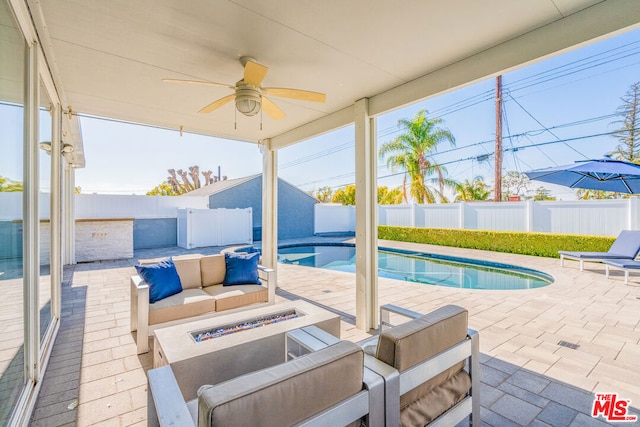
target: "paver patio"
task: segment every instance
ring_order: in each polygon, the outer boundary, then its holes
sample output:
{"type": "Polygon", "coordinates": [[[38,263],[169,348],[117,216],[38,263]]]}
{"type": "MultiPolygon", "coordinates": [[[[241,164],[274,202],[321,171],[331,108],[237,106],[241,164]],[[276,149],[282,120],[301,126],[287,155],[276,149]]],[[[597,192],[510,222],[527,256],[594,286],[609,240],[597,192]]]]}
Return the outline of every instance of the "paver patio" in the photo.
{"type": "MultiPolygon", "coordinates": [[[[632,277],[628,286],[623,284],[621,271],[606,280],[603,266],[589,263],[584,272],[579,272],[577,262],[561,269],[559,260],[435,246],[380,241],[380,245],[514,264],[540,270],[554,276],[555,282],[548,287],[517,291],[467,290],[424,285],[379,278],[379,302],[391,303],[422,312],[426,312],[453,302],[470,310],[470,327],[479,330],[482,367],[482,424],[494,426],[526,425],[539,426],[571,426],[604,425],[602,418],[593,419],[590,415],[594,392],[618,392],[621,398],[631,399],[633,407],[640,407],[640,374],[636,370],[640,355],[640,276],[632,277]],[[579,345],[576,350],[559,345],[561,341],[579,345]]],[[[32,425],[126,426],[146,424],[146,370],[152,366],[151,353],[137,356],[134,337],[129,331],[129,280],[136,260],[186,252],[179,248],[137,251],[135,259],[79,264],[65,270],[61,326],[32,418],[32,425]]],[[[369,335],[355,328],[354,274],[280,264],[278,300],[301,298],[339,313],[342,318],[342,338],[356,341],[369,335]]],[[[188,252],[215,253],[221,248],[199,248],[188,252]]]]}

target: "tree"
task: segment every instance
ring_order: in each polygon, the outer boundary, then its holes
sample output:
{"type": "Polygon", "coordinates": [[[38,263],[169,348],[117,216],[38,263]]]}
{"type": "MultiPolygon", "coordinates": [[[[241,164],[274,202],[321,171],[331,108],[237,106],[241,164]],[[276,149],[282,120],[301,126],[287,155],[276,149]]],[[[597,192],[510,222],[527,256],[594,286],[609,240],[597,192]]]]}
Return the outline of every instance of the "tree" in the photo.
{"type": "Polygon", "coordinates": [[[379,151],[379,157],[386,160],[387,166],[393,171],[400,169],[404,170],[411,180],[410,187],[410,193],[417,203],[435,203],[437,199],[444,200],[444,192],[446,169],[437,163],[432,157],[441,143],[446,142],[455,147],[455,138],[449,130],[438,126],[443,122],[440,118],[428,119],[426,110],[420,110],[412,120],[400,119],[397,126],[405,132],[391,141],[383,144],[379,151]],[[437,189],[432,188],[426,184],[426,177],[436,174],[437,189]]]}
{"type": "Polygon", "coordinates": [[[555,197],[551,197],[550,192],[551,191],[546,188],[540,185],[535,191],[533,196],[533,200],[538,201],[546,201],[544,200],[551,201],[556,200],[556,198],[555,197]]]}
{"type": "Polygon", "coordinates": [[[331,199],[332,203],[340,203],[344,205],[355,205],[355,195],[356,189],[355,185],[347,185],[346,187],[336,190],[331,199]]]}
{"type": "Polygon", "coordinates": [[[631,85],[625,95],[621,98],[622,104],[617,109],[616,114],[623,117],[621,120],[611,122],[621,125],[613,134],[613,137],[617,139],[621,142],[611,154],[613,158],[629,161],[635,163],[640,163],[640,82],[636,82],[631,85]]]}
{"type": "Polygon", "coordinates": [[[401,187],[390,189],[386,186],[379,186],[377,189],[377,198],[378,204],[384,205],[401,204],[403,200],[403,193],[401,187]]]}
{"type": "Polygon", "coordinates": [[[502,196],[503,200],[508,200],[508,196],[520,196],[525,197],[529,191],[528,186],[530,182],[527,176],[519,172],[515,171],[508,171],[502,178],[502,196]]]}
{"type": "Polygon", "coordinates": [[[146,193],[146,195],[151,196],[157,195],[162,196],[175,196],[179,195],[174,192],[174,188],[166,181],[165,181],[160,184],[153,188],[153,189],[146,193]]]}
{"type": "Polygon", "coordinates": [[[0,192],[22,192],[23,190],[23,183],[18,181],[14,181],[8,178],[1,176],[0,177],[0,192]]]}
{"type": "Polygon", "coordinates": [[[486,200],[491,196],[491,191],[487,185],[483,180],[482,177],[475,177],[471,183],[468,179],[461,183],[456,183],[454,188],[456,192],[455,201],[477,201],[486,200]]]}
{"type": "Polygon", "coordinates": [[[611,192],[599,190],[578,189],[577,194],[577,198],[580,200],[608,199],[619,199],[628,196],[621,193],[611,192]]]}
{"type": "Polygon", "coordinates": [[[318,199],[320,202],[325,203],[331,202],[333,191],[331,187],[326,186],[319,188],[317,191],[312,193],[312,196],[318,199]]]}
{"type": "MultiPolygon", "coordinates": [[[[168,170],[169,176],[167,179],[145,194],[150,195],[177,196],[194,190],[213,183],[217,181],[217,177],[212,177],[213,172],[210,170],[201,172],[204,178],[204,182],[199,179],[200,171],[199,166],[190,166],[188,171],[171,169],[168,170]]],[[[221,180],[226,180],[226,175],[221,180]]]]}

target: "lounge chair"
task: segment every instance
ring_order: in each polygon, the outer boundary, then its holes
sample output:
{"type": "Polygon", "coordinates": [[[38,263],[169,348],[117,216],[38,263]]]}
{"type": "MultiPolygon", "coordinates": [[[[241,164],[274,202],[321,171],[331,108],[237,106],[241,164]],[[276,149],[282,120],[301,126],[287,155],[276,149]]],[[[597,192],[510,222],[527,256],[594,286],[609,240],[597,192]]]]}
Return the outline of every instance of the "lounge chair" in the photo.
{"type": "MultiPolygon", "coordinates": [[[[384,423],[384,385],[382,377],[364,367],[364,351],[357,344],[332,338],[333,342],[321,339],[329,334],[320,332],[308,336],[306,340],[298,340],[311,352],[284,363],[243,375],[216,385],[204,385],[199,388],[197,400],[185,402],[170,365],[148,371],[149,386],[148,421],[149,426],[159,426],[173,425],[207,427],[212,426],[288,426],[292,425],[315,426],[360,426],[362,420],[364,425],[382,427],[384,423]]],[[[212,366],[211,369],[224,369],[224,366],[212,366]]],[[[314,326],[303,329],[313,331],[314,326]]]]}
{"type": "Polygon", "coordinates": [[[564,266],[564,258],[571,259],[580,261],[580,271],[583,271],[585,261],[596,262],[601,262],[608,259],[631,260],[635,259],[640,252],[640,230],[623,230],[614,242],[608,252],[579,252],[559,251],[561,266],[564,266]]]}
{"type": "Polygon", "coordinates": [[[611,260],[604,260],[606,271],[606,278],[609,279],[610,275],[610,269],[611,267],[623,270],[624,272],[624,283],[628,285],[629,279],[629,275],[630,271],[635,270],[640,270],[640,261],[624,259],[615,259],[611,260]]]}
{"type": "Polygon", "coordinates": [[[464,308],[453,305],[445,306],[425,315],[390,305],[381,306],[381,332],[378,337],[361,342],[366,354],[364,365],[385,378],[385,426],[402,426],[427,425],[450,426],[456,425],[468,417],[470,425],[480,426],[480,403],[479,340],[477,331],[467,329],[468,313],[464,308]],[[413,319],[383,332],[383,327],[389,324],[389,313],[413,319]]]}

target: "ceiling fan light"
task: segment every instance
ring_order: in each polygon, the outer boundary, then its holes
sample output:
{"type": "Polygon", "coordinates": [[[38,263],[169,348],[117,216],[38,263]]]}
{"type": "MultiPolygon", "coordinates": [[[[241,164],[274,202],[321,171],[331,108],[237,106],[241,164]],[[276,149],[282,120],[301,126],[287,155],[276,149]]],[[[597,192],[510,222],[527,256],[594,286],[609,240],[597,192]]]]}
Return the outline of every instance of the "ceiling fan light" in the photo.
{"type": "Polygon", "coordinates": [[[247,116],[253,116],[257,114],[260,110],[261,105],[259,100],[251,99],[236,99],[236,107],[238,111],[247,116]]]}
{"type": "Polygon", "coordinates": [[[236,92],[236,107],[239,112],[247,116],[253,116],[260,112],[261,106],[261,98],[259,92],[255,88],[251,87],[240,87],[236,92]]]}

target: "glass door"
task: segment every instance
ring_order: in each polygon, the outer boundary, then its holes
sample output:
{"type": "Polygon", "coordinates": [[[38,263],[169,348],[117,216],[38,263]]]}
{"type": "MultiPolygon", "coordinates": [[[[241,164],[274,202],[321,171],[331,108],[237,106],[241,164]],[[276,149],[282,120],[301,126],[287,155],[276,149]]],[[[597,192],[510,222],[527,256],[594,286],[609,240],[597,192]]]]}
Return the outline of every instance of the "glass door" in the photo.
{"type": "Polygon", "coordinates": [[[23,167],[25,102],[24,98],[26,45],[7,2],[0,0],[0,126],[2,136],[0,140],[0,296],[0,377],[0,425],[7,425],[27,384],[25,369],[25,331],[23,237],[24,218],[23,211],[24,194],[23,190],[24,174],[23,167]]]}

